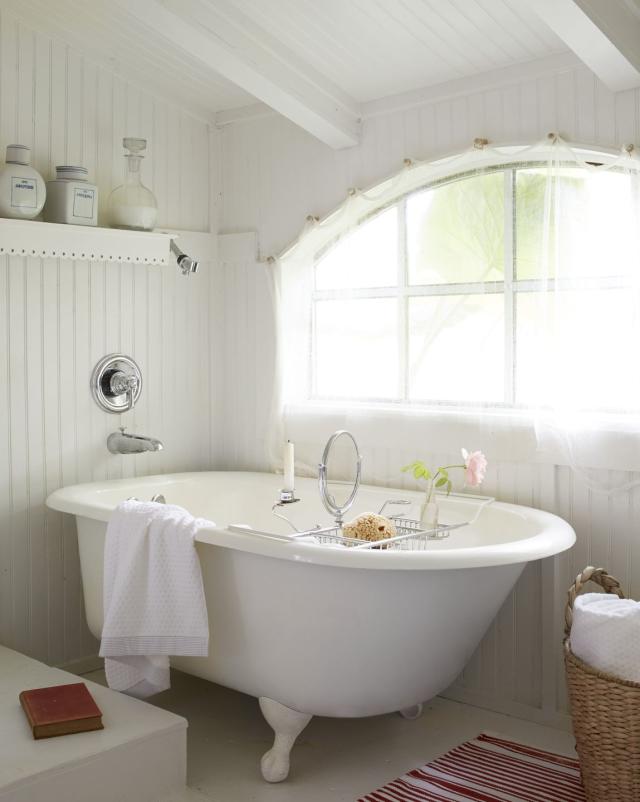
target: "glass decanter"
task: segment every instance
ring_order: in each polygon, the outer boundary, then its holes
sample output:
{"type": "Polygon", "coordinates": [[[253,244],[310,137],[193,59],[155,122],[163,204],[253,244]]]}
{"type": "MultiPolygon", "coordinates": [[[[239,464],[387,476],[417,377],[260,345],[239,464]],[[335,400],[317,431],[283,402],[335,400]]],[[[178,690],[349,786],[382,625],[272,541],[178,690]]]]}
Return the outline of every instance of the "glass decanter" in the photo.
{"type": "Polygon", "coordinates": [[[123,147],[129,152],[125,155],[126,163],[126,171],[124,183],[113,190],[109,197],[109,218],[110,226],[116,228],[151,231],[155,227],[157,216],[157,204],[154,194],[146,187],[141,182],[140,170],[141,162],[144,157],[142,153],[146,148],[147,143],[145,139],[127,137],[123,139],[123,147]]]}

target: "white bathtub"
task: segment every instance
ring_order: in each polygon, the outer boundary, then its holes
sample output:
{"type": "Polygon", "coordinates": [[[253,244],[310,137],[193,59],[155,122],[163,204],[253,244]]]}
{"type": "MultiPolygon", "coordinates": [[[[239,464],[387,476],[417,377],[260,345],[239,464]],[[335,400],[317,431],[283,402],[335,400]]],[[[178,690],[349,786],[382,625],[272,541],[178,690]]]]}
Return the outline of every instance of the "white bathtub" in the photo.
{"type": "MultiPolygon", "coordinates": [[[[51,508],[76,515],[86,614],[91,631],[99,639],[103,620],[102,588],[104,536],[110,513],[120,501],[132,496],[147,500],[157,493],[214,523],[199,534],[197,546],[203,572],[210,626],[210,655],[206,658],[174,658],[171,663],[179,669],[260,698],[262,709],[276,733],[275,746],[262,760],[263,776],[273,782],[287,777],[290,746],[312,715],[355,717],[398,711],[418,712],[420,704],[444,690],[461,672],[528,561],[553,555],[570,547],[576,538],[570,526],[558,517],[533,509],[495,502],[484,508],[473,525],[452,531],[448,539],[430,542],[425,551],[356,551],[311,544],[281,541],[258,535],[227,531],[228,524],[246,523],[255,528],[288,534],[291,528],[270,513],[282,478],[269,474],[241,472],[211,472],[167,475],[80,485],[55,491],[46,502],[51,508]]],[[[328,522],[314,479],[300,479],[296,490],[301,501],[285,510],[301,528],[328,522]]],[[[420,499],[416,493],[363,486],[350,514],[377,509],[389,498],[420,499]]],[[[453,498],[440,501],[442,521],[450,523],[472,519],[476,508],[468,501],[453,498]]]]}

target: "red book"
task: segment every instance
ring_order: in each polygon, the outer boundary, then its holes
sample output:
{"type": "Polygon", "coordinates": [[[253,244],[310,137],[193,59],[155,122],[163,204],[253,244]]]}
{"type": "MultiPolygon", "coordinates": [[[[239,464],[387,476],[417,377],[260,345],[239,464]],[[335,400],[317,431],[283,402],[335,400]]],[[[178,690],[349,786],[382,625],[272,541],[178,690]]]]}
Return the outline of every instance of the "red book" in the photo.
{"type": "Polygon", "coordinates": [[[34,739],[38,739],[74,733],[103,729],[102,714],[84,683],[69,684],[23,691],[18,696],[31,727],[34,739]]]}

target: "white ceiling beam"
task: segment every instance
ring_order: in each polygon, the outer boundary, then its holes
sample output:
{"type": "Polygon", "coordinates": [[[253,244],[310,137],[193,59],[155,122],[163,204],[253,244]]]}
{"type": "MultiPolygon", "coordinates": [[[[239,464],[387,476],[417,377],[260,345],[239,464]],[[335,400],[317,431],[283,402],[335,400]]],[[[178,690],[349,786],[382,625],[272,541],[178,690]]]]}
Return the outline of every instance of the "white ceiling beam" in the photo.
{"type": "Polygon", "coordinates": [[[216,127],[221,128],[230,125],[243,122],[252,122],[270,117],[276,116],[276,112],[264,103],[255,103],[249,105],[223,110],[216,113],[215,118],[216,127]]]}
{"type": "Polygon", "coordinates": [[[598,77],[611,91],[622,91],[640,86],[640,19],[623,0],[536,0],[529,5],[598,77]]]}
{"type": "Polygon", "coordinates": [[[356,145],[359,141],[360,107],[351,97],[303,62],[226,0],[218,0],[214,3],[194,0],[118,0],[119,4],[140,21],[174,45],[182,48],[212,71],[226,78],[330,146],[337,149],[356,145]]]}

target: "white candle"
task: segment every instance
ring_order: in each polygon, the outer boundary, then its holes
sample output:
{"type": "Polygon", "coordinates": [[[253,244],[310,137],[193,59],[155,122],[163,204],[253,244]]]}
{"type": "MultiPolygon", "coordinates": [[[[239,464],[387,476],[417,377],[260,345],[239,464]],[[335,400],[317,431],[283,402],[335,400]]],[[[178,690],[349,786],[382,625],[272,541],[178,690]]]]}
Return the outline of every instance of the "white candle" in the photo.
{"type": "Polygon", "coordinates": [[[295,488],[295,470],[294,466],[295,462],[294,451],[294,444],[289,441],[286,442],[284,450],[284,483],[283,490],[288,491],[293,491],[295,488]]]}

